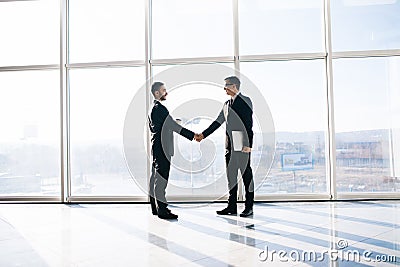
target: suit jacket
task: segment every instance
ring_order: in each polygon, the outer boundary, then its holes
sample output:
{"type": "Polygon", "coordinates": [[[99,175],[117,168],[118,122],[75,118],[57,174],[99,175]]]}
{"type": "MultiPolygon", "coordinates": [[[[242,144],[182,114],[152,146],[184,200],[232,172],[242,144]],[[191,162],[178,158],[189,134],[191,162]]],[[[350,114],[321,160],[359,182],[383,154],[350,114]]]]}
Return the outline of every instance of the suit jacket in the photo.
{"type": "Polygon", "coordinates": [[[222,123],[226,122],[226,140],[225,147],[230,150],[232,146],[231,142],[232,138],[232,131],[241,131],[243,134],[243,146],[252,147],[253,141],[253,132],[252,128],[253,124],[253,120],[252,116],[253,112],[252,103],[249,97],[242,95],[240,92],[230,106],[230,99],[225,103],[222,109],[217,118],[207,129],[203,131],[204,139],[211,134],[222,125],[222,123]]]}
{"type": "Polygon", "coordinates": [[[152,108],[148,116],[149,127],[151,134],[152,150],[153,156],[155,152],[156,153],[164,152],[166,156],[174,156],[174,143],[173,132],[176,132],[181,135],[190,140],[194,139],[194,132],[191,131],[181,126],[170,116],[169,112],[166,107],[159,102],[160,101],[155,100],[152,108]]]}

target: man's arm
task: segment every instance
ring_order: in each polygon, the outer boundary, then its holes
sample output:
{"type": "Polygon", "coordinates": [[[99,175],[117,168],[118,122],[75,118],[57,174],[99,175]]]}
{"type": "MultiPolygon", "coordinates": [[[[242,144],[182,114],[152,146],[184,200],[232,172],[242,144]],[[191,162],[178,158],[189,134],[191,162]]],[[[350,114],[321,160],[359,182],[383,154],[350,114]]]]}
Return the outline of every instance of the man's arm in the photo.
{"type": "Polygon", "coordinates": [[[168,114],[165,121],[166,126],[172,130],[173,131],[190,140],[193,140],[195,135],[195,133],[185,128],[180,125],[168,114]]]}
{"type": "Polygon", "coordinates": [[[224,112],[225,105],[224,107],[219,114],[215,121],[211,123],[211,125],[200,134],[200,140],[207,137],[220,127],[225,121],[225,117],[224,112]]]}

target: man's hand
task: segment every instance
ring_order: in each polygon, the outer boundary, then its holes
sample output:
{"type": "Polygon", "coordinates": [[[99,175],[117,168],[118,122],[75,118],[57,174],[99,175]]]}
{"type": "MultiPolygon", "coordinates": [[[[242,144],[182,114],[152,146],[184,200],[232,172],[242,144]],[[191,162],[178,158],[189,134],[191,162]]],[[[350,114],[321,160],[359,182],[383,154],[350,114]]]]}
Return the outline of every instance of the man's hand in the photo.
{"type": "Polygon", "coordinates": [[[202,134],[195,134],[194,139],[198,142],[202,141],[204,139],[204,135],[202,134]]]}
{"type": "Polygon", "coordinates": [[[250,153],[251,152],[251,148],[246,146],[245,145],[242,149],[242,152],[246,153],[250,153]]]}

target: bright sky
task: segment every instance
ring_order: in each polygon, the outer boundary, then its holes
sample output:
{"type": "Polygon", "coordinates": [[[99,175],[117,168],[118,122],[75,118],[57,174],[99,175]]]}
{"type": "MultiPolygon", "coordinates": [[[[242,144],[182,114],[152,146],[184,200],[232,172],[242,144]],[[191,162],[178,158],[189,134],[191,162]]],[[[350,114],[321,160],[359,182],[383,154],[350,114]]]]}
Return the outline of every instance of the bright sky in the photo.
{"type": "MultiPolygon", "coordinates": [[[[206,0],[201,2],[182,0],[153,0],[153,58],[220,56],[233,56],[233,25],[231,0],[206,0]]],[[[144,59],[144,1],[116,0],[70,0],[70,62],[88,62],[144,59]]],[[[337,132],[344,131],[383,128],[397,125],[397,116],[389,120],[391,114],[399,114],[399,58],[373,58],[369,59],[334,60],[335,111],[337,132]]],[[[241,71],[258,86],[271,109],[277,131],[313,131],[326,129],[326,85],[324,79],[324,62],[320,60],[304,61],[251,63],[241,63],[241,71]]],[[[240,54],[323,52],[322,0],[249,1],[240,0],[240,54]]],[[[71,130],[76,140],[120,138],[126,109],[135,93],[144,82],[144,68],[123,69],[119,68],[107,70],[71,70],[71,130]],[[93,132],[103,133],[93,137],[93,132]]],[[[0,131],[0,140],[21,139],[31,131],[30,125],[36,125],[37,138],[56,142],[59,137],[59,84],[57,71],[26,71],[22,72],[0,72],[0,123],[7,126],[7,131],[0,131]]],[[[51,0],[34,1],[14,1],[0,2],[0,25],[8,25],[0,28],[0,66],[10,66],[36,64],[57,64],[59,57],[59,1],[51,0]]],[[[332,33],[334,50],[387,49],[400,48],[400,1],[345,0],[332,2],[332,33]]],[[[208,96],[222,101],[225,96],[219,92],[214,94],[207,89],[208,96]]],[[[180,91],[177,104],[185,100],[185,93],[180,91]]]]}

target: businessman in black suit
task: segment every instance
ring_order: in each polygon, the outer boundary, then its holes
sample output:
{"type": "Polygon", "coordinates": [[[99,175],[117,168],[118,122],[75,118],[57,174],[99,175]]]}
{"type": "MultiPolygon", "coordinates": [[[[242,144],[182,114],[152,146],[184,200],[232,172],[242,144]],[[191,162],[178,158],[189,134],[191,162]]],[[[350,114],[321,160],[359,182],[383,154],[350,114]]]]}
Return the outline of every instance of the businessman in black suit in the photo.
{"type": "Polygon", "coordinates": [[[159,218],[166,219],[176,219],[179,217],[173,213],[166,207],[168,206],[165,195],[170,171],[171,159],[174,153],[174,144],[173,131],[185,137],[190,140],[193,140],[194,136],[194,132],[180,126],[170,115],[166,107],[160,103],[166,99],[167,93],[165,86],[162,82],[155,82],[152,86],[151,91],[155,99],[154,104],[148,116],[149,128],[151,133],[152,153],[153,160],[152,163],[152,172],[149,183],[149,196],[153,215],[158,215],[159,218]]]}
{"type": "Polygon", "coordinates": [[[205,130],[200,134],[195,134],[195,139],[199,142],[211,134],[226,121],[226,141],[225,146],[226,150],[225,157],[229,191],[228,206],[224,209],[216,212],[220,215],[237,215],[237,193],[238,189],[237,180],[238,170],[240,170],[243,180],[245,188],[245,210],[239,215],[242,217],[247,217],[253,214],[254,192],[254,185],[252,169],[250,165],[251,149],[253,141],[253,132],[252,128],[253,124],[252,113],[253,115],[252,103],[249,97],[245,96],[239,92],[241,82],[236,76],[232,76],[225,79],[225,84],[224,89],[231,98],[224,105],[216,120],[205,130]]]}

